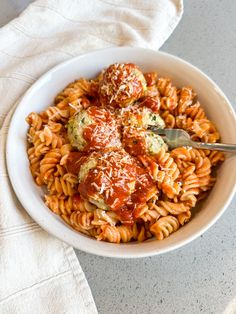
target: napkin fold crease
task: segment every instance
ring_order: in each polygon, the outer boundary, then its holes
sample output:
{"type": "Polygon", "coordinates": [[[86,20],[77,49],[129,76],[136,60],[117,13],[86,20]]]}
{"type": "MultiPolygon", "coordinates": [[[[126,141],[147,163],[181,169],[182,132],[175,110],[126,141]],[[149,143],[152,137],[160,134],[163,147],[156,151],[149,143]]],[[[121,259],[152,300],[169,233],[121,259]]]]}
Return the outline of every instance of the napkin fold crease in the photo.
{"type": "Polygon", "coordinates": [[[6,163],[5,148],[10,120],[18,102],[25,92],[41,75],[54,66],[70,58],[92,50],[123,45],[149,48],[158,50],[179,23],[183,12],[183,0],[109,0],[72,0],[68,1],[60,0],[39,0],[34,2],[18,17],[0,29],[0,55],[1,59],[0,68],[0,313],[9,314],[39,314],[43,313],[90,314],[97,313],[97,309],[89,286],[78,260],[72,247],[55,238],[40,228],[25,211],[16,197],[8,177],[6,163]]]}

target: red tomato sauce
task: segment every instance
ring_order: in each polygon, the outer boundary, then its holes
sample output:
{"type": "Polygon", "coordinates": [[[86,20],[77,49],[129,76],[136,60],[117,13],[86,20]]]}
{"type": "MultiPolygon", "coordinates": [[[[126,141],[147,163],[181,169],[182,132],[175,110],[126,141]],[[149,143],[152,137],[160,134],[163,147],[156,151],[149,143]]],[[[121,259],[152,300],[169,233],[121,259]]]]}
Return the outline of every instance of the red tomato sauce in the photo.
{"type": "Polygon", "coordinates": [[[83,132],[83,136],[87,143],[83,150],[86,151],[96,150],[100,150],[111,147],[117,147],[121,146],[119,131],[119,129],[113,114],[107,110],[97,107],[93,106],[88,108],[87,112],[93,121],[93,123],[88,125],[83,132]]]}
{"type": "Polygon", "coordinates": [[[116,212],[120,218],[121,222],[128,225],[132,225],[137,218],[138,220],[140,210],[146,203],[148,195],[149,195],[149,191],[155,187],[155,184],[149,174],[143,168],[139,167],[137,169],[136,178],[135,191],[131,194],[129,199],[126,205],[122,207],[119,208],[116,212]]]}
{"type": "Polygon", "coordinates": [[[155,85],[155,84],[157,80],[157,73],[155,72],[147,72],[149,73],[145,73],[144,76],[146,80],[148,88],[149,87],[155,85]]]}
{"type": "Polygon", "coordinates": [[[80,152],[70,152],[69,157],[68,155],[66,167],[68,171],[69,172],[73,174],[78,175],[81,165],[87,160],[87,156],[80,152]]]}
{"type": "Polygon", "coordinates": [[[132,127],[128,127],[124,129],[122,142],[125,149],[129,154],[133,156],[144,155],[147,153],[147,145],[145,139],[145,135],[142,129],[137,129],[132,127]]]}
{"type": "Polygon", "coordinates": [[[152,110],[153,112],[158,113],[159,113],[160,109],[160,102],[159,98],[155,98],[148,96],[144,97],[143,96],[142,100],[139,105],[141,107],[146,107],[152,110]]]}

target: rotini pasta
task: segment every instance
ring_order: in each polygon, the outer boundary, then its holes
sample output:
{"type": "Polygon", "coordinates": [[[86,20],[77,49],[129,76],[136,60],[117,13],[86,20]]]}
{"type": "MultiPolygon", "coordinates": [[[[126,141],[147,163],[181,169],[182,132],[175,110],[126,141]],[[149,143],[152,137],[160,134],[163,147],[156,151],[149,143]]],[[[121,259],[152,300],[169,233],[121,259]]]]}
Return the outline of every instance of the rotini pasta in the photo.
{"type": "Polygon", "coordinates": [[[195,141],[214,142],[219,141],[219,133],[202,108],[192,87],[177,88],[169,78],[159,77],[157,73],[153,72],[143,74],[135,64],[114,64],[93,80],[81,79],[71,83],[55,97],[54,104],[41,113],[32,112],[26,118],[29,128],[27,136],[28,146],[27,150],[31,173],[36,183],[46,189],[45,203],[54,214],[58,215],[73,229],[95,239],[115,243],[126,243],[132,241],[146,241],[154,236],[161,241],[191,220],[192,212],[198,201],[206,197],[216,180],[212,170],[224,160],[224,153],[185,147],[180,147],[170,150],[160,137],[146,130],[148,125],[154,125],[160,128],[180,128],[186,130],[195,141]]]}
{"type": "Polygon", "coordinates": [[[178,219],[174,216],[171,216],[169,215],[165,217],[162,217],[159,219],[151,226],[150,231],[155,235],[158,240],[162,240],[166,237],[167,237],[172,233],[179,229],[179,223],[178,219]]]}

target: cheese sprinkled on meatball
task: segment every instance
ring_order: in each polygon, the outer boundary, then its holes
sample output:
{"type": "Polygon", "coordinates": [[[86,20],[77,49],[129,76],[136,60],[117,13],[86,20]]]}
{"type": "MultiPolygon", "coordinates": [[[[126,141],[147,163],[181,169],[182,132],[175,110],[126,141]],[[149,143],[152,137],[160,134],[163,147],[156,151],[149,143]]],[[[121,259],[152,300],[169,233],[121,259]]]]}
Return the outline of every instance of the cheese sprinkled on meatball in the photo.
{"type": "Polygon", "coordinates": [[[143,94],[146,89],[146,81],[142,73],[137,66],[131,63],[121,64],[116,63],[108,67],[108,68],[103,74],[99,87],[99,93],[101,104],[105,106],[120,107],[125,107],[137,100],[143,94]]]}
{"type": "Polygon", "coordinates": [[[121,125],[125,126],[129,126],[147,128],[151,125],[159,128],[163,128],[165,127],[165,123],[158,113],[153,112],[150,108],[144,107],[138,104],[136,105],[131,105],[125,108],[118,109],[117,111],[117,115],[121,125]]]}

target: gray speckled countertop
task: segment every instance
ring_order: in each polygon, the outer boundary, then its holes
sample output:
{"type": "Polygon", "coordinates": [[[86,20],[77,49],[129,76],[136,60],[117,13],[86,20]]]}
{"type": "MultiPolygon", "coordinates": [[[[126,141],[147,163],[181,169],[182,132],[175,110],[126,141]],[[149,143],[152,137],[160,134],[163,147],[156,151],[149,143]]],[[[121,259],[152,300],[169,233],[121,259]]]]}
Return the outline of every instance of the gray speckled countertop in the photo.
{"type": "MultiPolygon", "coordinates": [[[[94,256],[76,250],[76,252],[91,288],[99,313],[105,314],[134,313],[189,314],[196,313],[231,314],[236,313],[236,198],[234,198],[226,212],[212,228],[197,240],[182,248],[167,254],[155,257],[130,260],[119,260],[94,256]]],[[[234,105],[236,100],[236,0],[186,0],[184,16],[174,33],[161,50],[174,54],[192,63],[201,69],[213,79],[222,89],[234,105]]],[[[3,25],[18,14],[31,0],[0,0],[0,25],[3,25]]]]}

